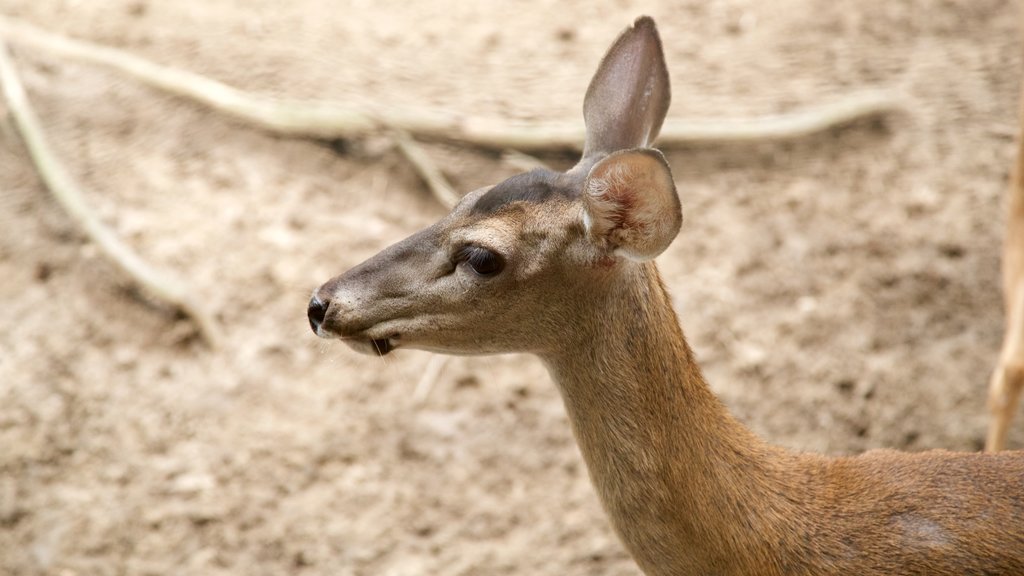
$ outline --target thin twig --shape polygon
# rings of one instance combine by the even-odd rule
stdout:
[[[423,374],[416,386],[413,393],[413,399],[414,405],[419,406],[424,404],[440,375],[451,357],[446,355],[437,354],[433,354],[429,359],[424,369]]]
[[[4,40],[0,36],[0,80],[9,111],[42,180],[71,218],[80,225],[90,240],[113,262],[131,277],[148,293],[180,310],[195,321],[202,336],[211,346],[216,347],[220,341],[219,332],[213,320],[192,297],[185,286],[152,268],[127,246],[105,225],[85,201],[82,193],[70,175],[59,161],[46,140],[38,118],[29,103],[24,87],[9,57]]]
[[[399,130],[395,132],[395,141],[399,150],[411,164],[421,178],[427,185],[433,195],[445,208],[450,209],[457,204],[461,197],[449,183],[444,175],[427,153],[407,132]]]
[[[513,149],[510,149],[503,152],[501,158],[502,162],[516,169],[524,171],[528,171],[540,168],[547,168],[546,164],[538,158]]]
[[[0,32],[17,41],[73,59],[119,70],[150,86],[199,103],[268,130],[287,135],[332,139],[360,137],[386,128],[404,131],[419,139],[455,141],[487,149],[533,151],[580,150],[586,131],[581,123],[515,124],[502,121],[467,118],[434,110],[389,109],[372,110],[323,102],[280,100],[256,96],[202,76],[156,64],[126,52],[52,34],[27,25],[0,18]],[[884,90],[866,90],[827,105],[792,113],[743,119],[698,121],[666,120],[657,143],[662,147],[711,142],[737,142],[798,138],[868,117],[882,115],[903,109],[901,98],[893,92]]]

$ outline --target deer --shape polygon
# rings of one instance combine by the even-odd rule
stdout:
[[[1024,388],[1024,124],[1017,141],[1017,155],[1012,167],[1008,195],[1008,205],[1005,236],[1002,253],[1002,288],[1006,315],[1004,337],[997,363],[990,380],[988,402],[990,413],[990,422],[985,447],[987,451],[998,451],[1004,448],[1011,421],[1017,408],[1021,393]],[[1022,95],[1021,110],[1024,115],[1024,95]]]
[[[871,451],[855,456],[828,456],[791,451],[767,443],[732,416],[709,387],[679,324],[670,296],[654,261],[678,235],[682,224],[682,206],[666,156],[652,147],[669,108],[671,83],[655,21],[645,15],[621,33],[601,61],[584,97],[585,138],[581,160],[566,172],[538,168],[468,193],[447,216],[319,286],[308,303],[307,316],[313,332],[321,338],[338,339],[358,352],[383,356],[405,347],[458,355],[528,352],[542,360],[559,391],[589,476],[614,532],[646,575],[1024,575],[1024,452],[979,453]]]

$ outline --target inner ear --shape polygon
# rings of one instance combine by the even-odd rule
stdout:
[[[593,243],[614,253],[638,261],[654,259],[668,247],[679,231],[682,221],[681,207],[670,169],[663,155],[658,150],[643,148],[616,152],[602,159],[592,167],[586,180],[582,197],[584,203],[587,232]]]

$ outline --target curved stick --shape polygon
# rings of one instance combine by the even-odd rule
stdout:
[[[444,175],[427,153],[407,132],[400,130],[395,130],[395,142],[399,150],[410,163],[439,203],[447,209],[452,209],[462,197],[453,188]]]
[[[585,133],[582,123],[517,124],[494,120],[472,119],[434,110],[390,109],[386,111],[375,111],[325,102],[285,100],[256,96],[200,75],[159,65],[126,52],[60,36],[0,17],[0,32],[16,41],[69,58],[121,71],[150,86],[196,102],[270,131],[286,135],[331,139],[359,137],[386,128],[403,131],[417,138],[453,141],[488,149],[534,151],[579,150]],[[896,93],[885,90],[866,90],[848,96],[831,104],[792,113],[743,119],[698,121],[666,120],[657,142],[660,148],[695,143],[793,139],[865,118],[902,110],[901,98]]]
[[[42,180],[71,218],[80,225],[89,239],[96,244],[105,255],[147,292],[182,311],[196,323],[203,338],[213,347],[217,347],[220,340],[219,332],[214,321],[192,297],[186,287],[152,268],[118,238],[100,219],[87,203],[75,182],[59,161],[47,142],[37,117],[29,103],[22,83],[8,55],[4,41],[0,37],[0,82],[12,117]]]

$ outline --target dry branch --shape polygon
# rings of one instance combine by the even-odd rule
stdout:
[[[192,297],[186,286],[152,268],[127,246],[123,244],[113,232],[107,228],[85,201],[83,195],[70,175],[59,161],[46,140],[38,118],[29,103],[23,85],[8,55],[4,40],[0,36],[0,81],[10,114],[44,183],[73,220],[79,224],[87,235],[107,257],[125,272],[148,293],[180,310],[195,321],[203,338],[215,348],[220,342],[219,332],[213,320]]]
[[[385,129],[400,130],[420,139],[455,141],[487,149],[532,151],[579,150],[584,138],[584,128],[581,123],[517,124],[494,120],[472,119],[432,110],[399,110],[377,111],[322,102],[280,100],[251,95],[232,87],[199,75],[159,65],[123,51],[63,37],[0,17],[0,32],[13,40],[69,58],[121,71],[148,85],[197,102],[265,129],[286,135],[331,139],[359,137]],[[666,120],[657,143],[662,147],[694,143],[790,139],[801,137],[860,119],[890,113],[902,108],[901,99],[891,91],[869,90],[850,95],[834,103],[792,113],[744,119],[699,121]]]
[[[509,149],[503,152],[501,159],[504,163],[515,169],[525,171],[548,168],[546,164],[534,156],[529,155],[516,150]]]
[[[399,150],[410,163],[441,205],[448,209],[452,208],[457,204],[461,197],[449,183],[444,175],[422,147],[405,131],[395,131],[395,141]]]
[[[422,406],[426,401],[429,395],[451,357],[446,355],[436,354],[432,354],[428,360],[423,370],[423,373],[416,385],[413,394],[413,403],[417,406]]]

